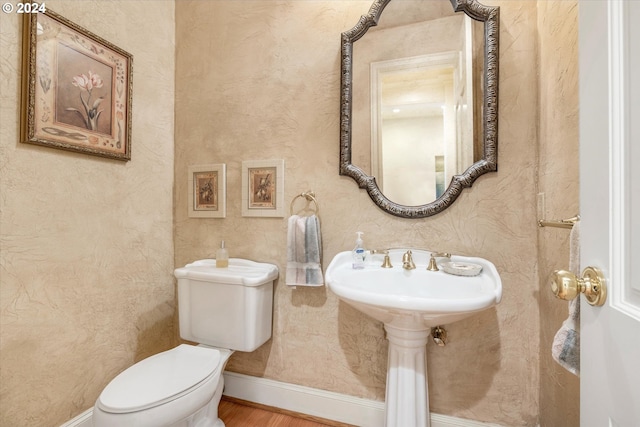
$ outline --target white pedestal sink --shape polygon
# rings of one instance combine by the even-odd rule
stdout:
[[[342,300],[368,315],[383,322],[389,342],[388,366],[385,405],[386,427],[430,427],[426,362],[426,346],[431,327],[457,321],[489,308],[500,302],[502,291],[501,281],[494,264],[482,258],[453,256],[450,261],[462,266],[472,264],[483,266],[481,273],[475,276],[461,276],[426,270],[431,252],[411,248],[416,268],[412,270],[403,270],[402,255],[409,249],[395,249],[388,251],[393,268],[382,268],[382,255],[370,256],[365,269],[353,270],[351,251],[338,253],[327,268],[325,280],[329,288]]]

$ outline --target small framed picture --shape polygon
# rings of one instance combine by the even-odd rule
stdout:
[[[284,217],[285,212],[284,207],[284,160],[262,160],[258,161],[242,161],[242,216],[261,217]]]
[[[189,217],[202,218],[226,218],[226,164],[210,164],[208,165],[195,165],[189,166],[188,171],[189,207]]]
[[[132,55],[47,8],[45,13],[24,14],[23,59],[23,77],[21,142],[78,152],[125,161],[131,160],[132,74]]]

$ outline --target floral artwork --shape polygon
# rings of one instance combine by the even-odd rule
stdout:
[[[269,216],[280,217],[284,216],[283,202],[284,184],[284,160],[268,160],[266,161],[249,161],[243,162],[243,216],[257,216],[264,217]]]
[[[218,205],[218,172],[201,172],[203,173],[198,173],[194,176],[195,188],[195,203],[194,210],[209,209],[217,209]]]
[[[101,113],[105,111],[102,109],[98,110],[100,103],[104,100],[104,96],[97,96],[95,100],[92,100],[92,93],[94,89],[100,89],[104,86],[101,77],[89,70],[88,75],[82,74],[74,77],[72,84],[80,89],[79,97],[83,107],[84,107],[84,114],[79,109],[72,107],[67,107],[65,111],[73,111],[78,113],[82,119],[84,124],[87,129],[94,131],[98,131],[98,121]],[[82,94],[86,93],[86,99]]]
[[[189,167],[188,184],[189,192],[189,216],[203,218],[207,217],[222,218],[226,216],[226,164],[213,164],[211,165],[194,165]]]
[[[24,85],[25,97],[22,141],[26,142],[122,160],[131,160],[131,150],[132,55],[48,9],[45,13],[25,15],[25,43],[30,43],[24,59],[26,71]]]
[[[249,204],[249,208],[276,208],[275,189],[275,184],[276,168],[250,168],[249,171],[250,195]]]

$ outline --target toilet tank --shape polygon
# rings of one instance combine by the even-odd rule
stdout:
[[[174,271],[177,280],[178,294],[178,310],[180,335],[183,339],[207,345],[241,351],[252,352],[271,338],[272,328],[273,294],[273,284],[278,275],[278,269],[276,265],[235,258],[230,258],[228,268],[216,268],[214,259],[198,260]]]

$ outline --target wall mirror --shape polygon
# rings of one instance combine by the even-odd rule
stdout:
[[[422,218],[437,214],[452,204],[464,188],[470,187],[481,174],[497,170],[499,8],[485,6],[475,0],[374,0],[370,9],[351,30],[342,33],[341,90],[340,174],[352,177],[366,191],[377,206],[389,213],[403,218]]]

